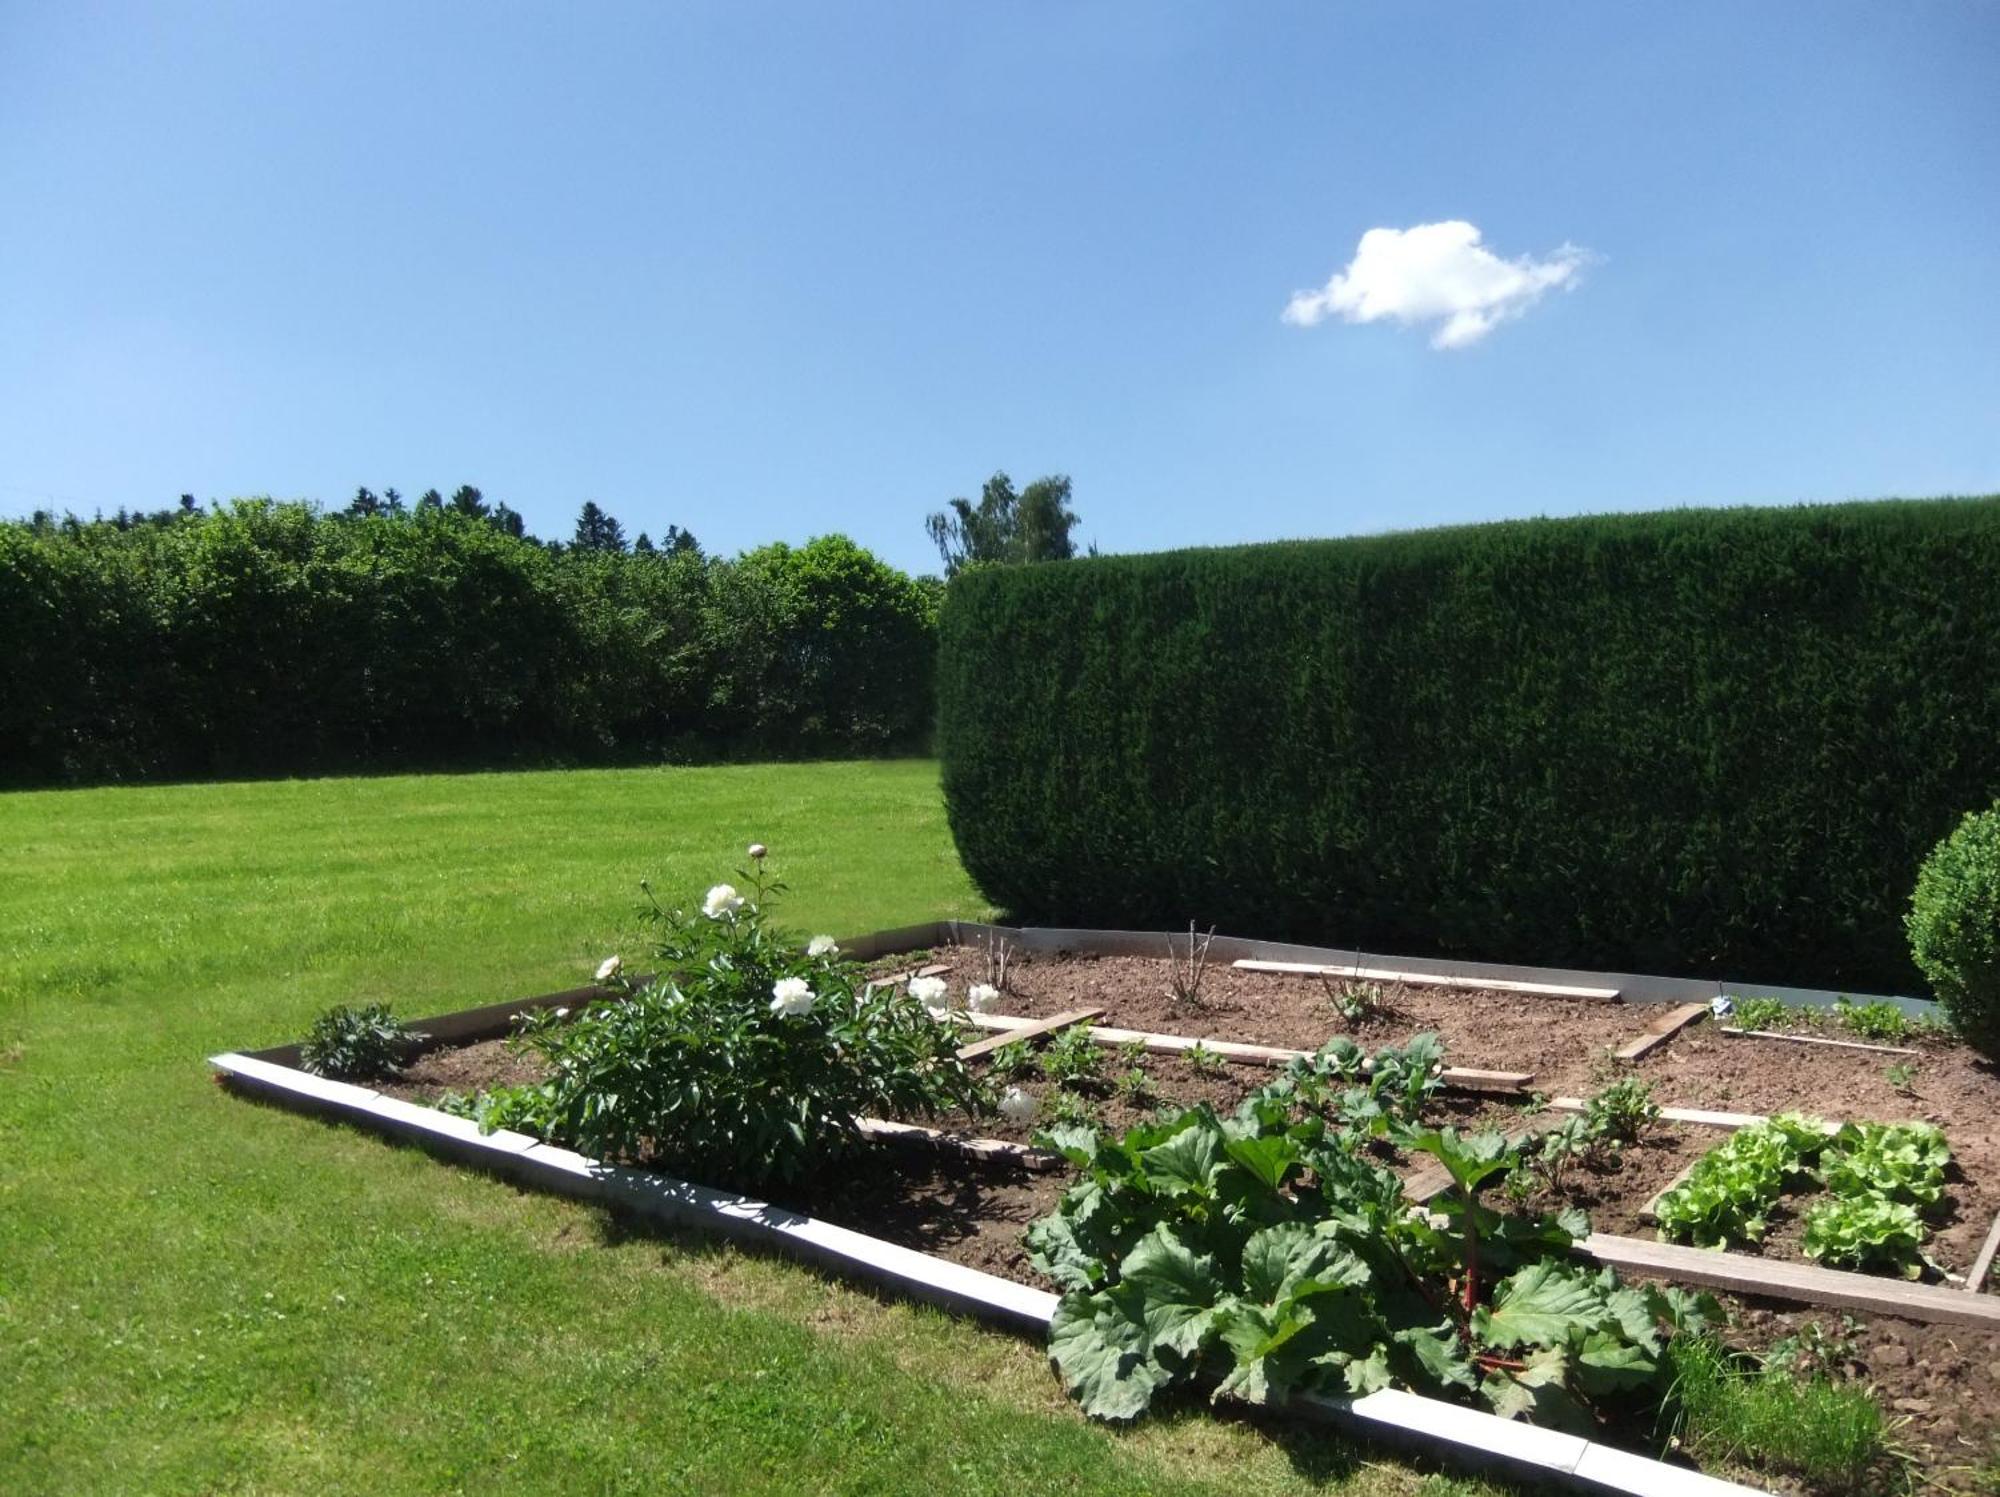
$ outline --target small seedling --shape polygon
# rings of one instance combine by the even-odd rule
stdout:
[[[1227,1062],[1221,1054],[1198,1042],[1184,1052],[1184,1058],[1189,1067],[1198,1075],[1205,1077],[1218,1076],[1226,1070]]]
[[[1098,1127],[1102,1120],[1100,1110],[1093,1101],[1068,1091],[1058,1091],[1050,1101],[1047,1116],[1052,1126]]]
[[[1044,1075],[1064,1088],[1083,1088],[1100,1084],[1103,1076],[1103,1053],[1083,1027],[1075,1026],[1062,1031],[1050,1042],[1042,1054],[1040,1064]]]
[[[1384,991],[1380,984],[1352,979],[1334,979],[1321,973],[1320,982],[1329,1002],[1344,1021],[1350,1025],[1360,1024],[1380,1014],[1387,1007]]]
[[[1176,953],[1171,937],[1167,941],[1170,979],[1169,996],[1179,1003],[1199,1007],[1207,970],[1209,949],[1214,933],[1213,927],[1204,935],[1198,935],[1195,923],[1191,919],[1184,952]]]
[[[1736,1026],[1745,1030],[1762,1031],[1780,1031],[1788,1025],[1791,1009],[1779,999],[1764,997],[1742,1000],[1737,1007],[1735,1017]]]
[[[1119,1094],[1135,1107],[1144,1105],[1153,1095],[1151,1079],[1142,1067],[1135,1065],[1120,1073],[1115,1084]]]
[[[1796,1332],[1773,1343],[1765,1354],[1764,1365],[1768,1368],[1802,1375],[1821,1374],[1832,1376],[1844,1375],[1858,1360],[1861,1333],[1867,1328],[1851,1314],[1843,1312],[1839,1331],[1829,1331],[1817,1320],[1809,1321]]]
[[[1850,1032],[1867,1041],[1898,1043],[1909,1035],[1910,1022],[1900,1009],[1888,1002],[1871,1002],[1857,1005],[1844,995],[1835,1001],[1836,1020]]]
[[[1587,1101],[1583,1118],[1593,1153],[1604,1146],[1615,1150],[1637,1142],[1659,1119],[1661,1109],[1652,1099],[1652,1086],[1636,1077],[1627,1077],[1602,1089]]]
[[[997,1047],[990,1054],[989,1067],[992,1074],[1002,1080],[1011,1082],[1034,1076],[1038,1068],[1034,1055],[1026,1042],[1017,1040]]]
[[[1907,1097],[1915,1097],[1914,1081],[1918,1069],[1913,1063],[1892,1063],[1885,1069],[1885,1078],[1894,1090]]]

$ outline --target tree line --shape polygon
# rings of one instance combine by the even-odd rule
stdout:
[[[924,748],[930,731],[938,578],[907,576],[839,534],[719,558],[678,525],[628,541],[619,520],[586,501],[566,542],[534,537],[519,512],[464,484],[449,494],[360,487],[343,508],[253,498],[205,507],[187,494],[175,506],[88,519],[42,511],[0,526],[0,784],[64,783],[493,764],[899,752]],[[1067,478],[1042,478],[1017,494],[1004,472],[926,523],[946,570],[1073,555]]]

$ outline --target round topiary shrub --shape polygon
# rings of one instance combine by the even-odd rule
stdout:
[[[2000,1053],[2000,801],[1991,810],[1967,814],[1956,829],[1938,844],[1920,870],[1906,924],[1914,960],[1963,1037],[1989,1054]]]

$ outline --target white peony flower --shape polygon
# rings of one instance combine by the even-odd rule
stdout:
[[[773,1014],[789,1017],[802,1016],[810,1013],[816,1004],[817,998],[804,978],[792,977],[779,980],[774,986],[770,1010]]]
[[[1013,1123],[1022,1124],[1032,1121],[1038,1111],[1038,1101],[1036,1097],[1019,1086],[1010,1086],[1000,1099],[998,1106],[1002,1115]]]
[[[766,856],[768,850],[763,843],[751,843],[747,850],[747,856],[753,860],[761,860]]]
[[[617,976],[622,971],[622,961],[619,956],[614,955],[604,960],[596,970],[595,980],[601,984]]]
[[[744,902],[732,885],[718,884],[708,891],[703,904],[703,913],[710,919],[732,918],[743,908]]]
[[[569,1008],[565,1007],[559,1007],[554,1010],[554,1017],[559,1020],[567,1018],[570,1012]]]
[[[998,1007],[1000,994],[997,987],[987,984],[974,984],[968,989],[967,1006],[970,1011],[976,1013],[986,1013],[994,1011]]]
[[[813,937],[808,945],[807,952],[809,957],[817,958],[839,954],[839,948],[834,938],[830,935],[821,934]]]
[[[911,979],[908,986],[910,994],[935,1016],[943,1016],[949,1009],[948,986],[944,979],[936,977],[916,977]]]

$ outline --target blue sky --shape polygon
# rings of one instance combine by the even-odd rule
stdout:
[[[266,492],[343,502],[354,487],[479,485],[555,536],[594,498],[635,531],[679,523],[722,551],[842,529],[902,566],[935,568],[921,517],[994,471],[1071,473],[1084,537],[1122,551],[1616,508],[2000,491],[2000,5],[1390,5],[110,5],[0,4],[0,514]],[[1347,315],[1434,306],[1441,268],[1375,257],[1326,297],[1368,230],[1472,224],[1505,281],[1554,265],[1557,282],[1460,347],[1433,347],[1444,324]],[[1310,327],[1282,316],[1299,291],[1322,293]]]

